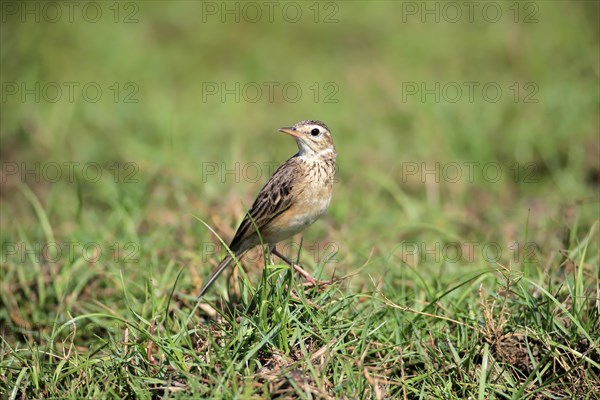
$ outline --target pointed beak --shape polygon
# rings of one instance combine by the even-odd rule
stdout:
[[[283,127],[285,128],[280,128],[279,131],[290,135],[299,138],[301,138],[301,135],[295,128],[291,127]]]

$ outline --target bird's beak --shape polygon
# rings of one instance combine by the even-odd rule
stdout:
[[[299,138],[301,138],[301,134],[297,130],[292,127],[283,127],[285,128],[280,128],[279,131],[290,135]]]

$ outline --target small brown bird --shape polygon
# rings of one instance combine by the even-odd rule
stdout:
[[[336,153],[329,128],[322,122],[313,120],[306,120],[297,123],[293,126],[279,129],[280,131],[295,137],[299,151],[278,168],[261,190],[236,232],[229,248],[237,259],[247,251],[262,243],[267,244],[272,254],[276,255],[294,268],[307,280],[315,282],[313,277],[276,250],[275,245],[279,242],[295,235],[314,222],[326,211],[330,203],[335,172]],[[212,272],[201,291],[198,299],[202,297],[218,277],[234,259],[228,254]]]

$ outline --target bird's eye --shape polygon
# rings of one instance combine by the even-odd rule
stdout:
[[[315,129],[312,129],[310,133],[311,133],[312,136],[317,136],[321,133],[319,129],[317,128],[313,128]]]

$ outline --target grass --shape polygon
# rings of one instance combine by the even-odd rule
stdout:
[[[206,6],[226,7],[222,2],[118,3],[117,23],[114,3],[100,3],[103,17],[91,24],[76,9],[72,23],[65,12],[57,23],[12,13],[21,3],[4,2],[1,46],[2,84],[0,219],[2,249],[0,275],[0,398],[291,398],[596,399],[600,390],[599,163],[598,4],[593,2],[496,3],[504,16],[493,24],[476,12],[473,22],[463,19],[456,23],[409,14],[406,7],[425,3],[378,2],[320,3],[316,24],[313,3],[299,3],[304,19],[294,25],[278,12],[257,22],[210,13]],[[216,232],[226,243],[273,167],[295,152],[295,144],[275,130],[305,118],[323,119],[331,128],[339,155],[334,197],[328,215],[281,248],[316,276],[340,279],[328,287],[308,288],[285,266],[267,264],[260,249],[241,260],[246,272],[236,269],[220,278],[202,303],[195,300],[202,282],[225,253]],[[477,89],[471,102],[466,91],[469,82],[501,88],[503,95],[493,102]],[[81,89],[86,85],[103,90],[97,102]],[[286,85],[303,90],[297,101],[281,90]],[[63,88],[61,96],[53,102],[53,81]],[[71,101],[65,82],[78,83]],[[451,90],[458,86],[463,94],[454,102]],[[263,93],[256,102],[251,96],[258,85]],[[537,22],[522,21],[531,11]],[[323,21],[332,11],[336,22]]]

